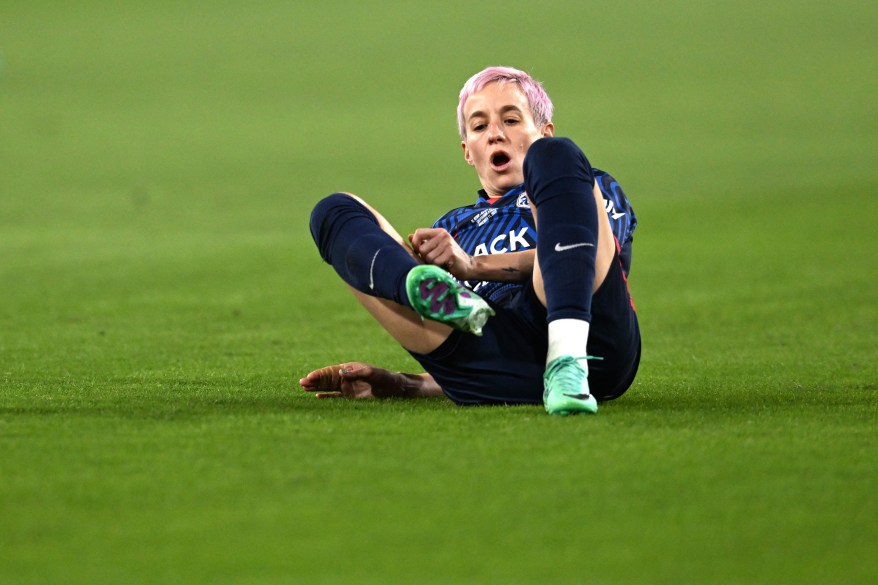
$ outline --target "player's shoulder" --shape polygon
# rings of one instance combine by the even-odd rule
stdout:
[[[618,204],[623,204],[627,207],[630,207],[630,202],[626,194],[623,190],[618,180],[608,172],[593,167],[593,173],[596,181],[605,199],[612,199]]]
[[[614,182],[618,183],[614,177],[608,172],[601,169],[596,168],[592,168],[592,171],[596,181],[597,181],[602,188],[606,185],[608,185]]]

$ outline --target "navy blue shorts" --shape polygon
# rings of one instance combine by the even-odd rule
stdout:
[[[532,284],[528,283],[525,287],[496,303],[491,303],[497,314],[488,320],[481,337],[454,331],[446,341],[430,354],[410,353],[439,384],[448,398],[461,405],[508,404],[542,404],[543,382],[547,349],[547,312],[536,296]],[[599,400],[609,400],[622,395],[632,384],[640,362],[641,340],[637,317],[617,254],[601,287],[592,297],[592,313],[587,350],[589,355],[604,358],[588,362],[590,391]]]

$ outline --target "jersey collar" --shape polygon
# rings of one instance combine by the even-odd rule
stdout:
[[[508,190],[504,195],[499,198],[496,202],[498,202],[508,197],[513,196],[517,198],[520,194],[524,192],[524,185],[523,183],[519,185]],[[478,198],[476,202],[477,205],[482,204],[488,204],[488,195],[484,189],[478,189]]]

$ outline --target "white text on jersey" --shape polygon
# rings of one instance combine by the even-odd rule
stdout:
[[[474,256],[512,252],[522,249],[530,248],[530,245],[524,237],[529,227],[524,226],[516,234],[515,230],[511,230],[508,234],[501,234],[497,236],[489,243],[484,242],[477,245],[474,252]]]

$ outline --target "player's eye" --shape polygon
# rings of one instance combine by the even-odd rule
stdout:
[[[472,130],[477,132],[482,131],[486,128],[486,124],[482,123],[477,123],[473,125]]]
[[[515,118],[509,118],[505,120],[505,123],[508,125],[514,125],[518,123],[519,123],[519,119]]]

